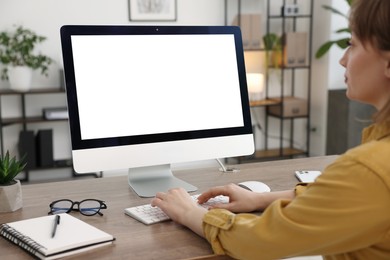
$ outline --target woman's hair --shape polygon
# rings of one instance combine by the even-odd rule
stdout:
[[[390,0],[352,0],[352,4],[349,18],[350,28],[362,42],[368,42],[372,44],[380,50],[386,51],[390,51],[390,32],[389,28],[390,22]]]
[[[352,2],[349,19],[350,29],[364,45],[365,42],[370,44],[380,51],[382,51],[390,53],[390,0],[353,0]],[[375,116],[375,121],[379,122],[390,121],[390,99],[386,104]]]

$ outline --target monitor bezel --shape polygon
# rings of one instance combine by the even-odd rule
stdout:
[[[71,136],[72,150],[93,149],[120,146],[145,144],[177,141],[239,135],[252,134],[252,128],[246,79],[246,75],[241,32],[239,27],[233,26],[148,26],[104,25],[66,25],[61,27],[61,38],[64,67],[69,118]],[[104,138],[83,140],[81,137],[81,132],[78,107],[77,90],[74,68],[72,46],[71,39],[72,35],[171,35],[183,34],[225,34],[234,35],[238,74],[240,86],[241,102],[242,113],[244,125],[240,127],[188,131],[156,134]]]

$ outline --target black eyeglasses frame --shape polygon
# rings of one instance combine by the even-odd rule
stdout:
[[[98,214],[103,217],[103,213],[99,211],[102,209],[107,209],[107,206],[104,201],[96,199],[86,199],[79,201],[73,201],[69,199],[60,199],[52,202],[51,202],[49,206],[50,210],[48,213],[49,214],[56,214],[53,210],[53,206],[57,203],[64,201],[65,202],[70,202],[71,204],[71,206],[63,213],[68,213],[72,211],[76,211],[80,212],[80,214],[87,216],[92,216]],[[82,210],[83,208],[80,209],[80,204],[81,204],[87,201],[95,201],[99,203],[99,209],[95,212],[92,214],[84,214],[86,213]],[[77,205],[77,208],[74,207]]]

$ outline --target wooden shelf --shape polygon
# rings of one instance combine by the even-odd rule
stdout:
[[[55,160],[53,164],[54,165],[46,166],[39,166],[31,169],[27,169],[27,171],[36,171],[49,170],[67,168],[72,168],[73,166],[72,159],[63,159],[61,160]],[[73,178],[78,177],[82,177],[91,176],[96,178],[100,178],[103,177],[102,172],[95,172],[79,174],[72,170],[72,176]],[[34,182],[30,182],[28,175],[26,175],[25,178],[18,178],[21,182],[25,182],[32,183]],[[69,178],[67,178],[63,180],[69,180]],[[58,181],[57,178],[56,181]],[[38,181],[41,182],[43,181]]]
[[[5,149],[4,144],[4,140],[6,137],[4,136],[3,127],[4,127],[16,124],[20,124],[22,127],[22,131],[26,131],[29,124],[38,123],[61,122],[65,122],[69,119],[62,119],[48,120],[42,115],[27,115],[28,108],[26,105],[27,96],[34,95],[59,94],[63,95],[65,93],[65,89],[60,87],[56,87],[52,87],[42,88],[34,88],[28,91],[24,92],[20,92],[9,89],[0,89],[0,103],[3,96],[4,100],[10,96],[20,97],[20,105],[22,112],[20,116],[4,118],[2,117],[1,108],[0,111],[0,140],[1,144],[0,148],[2,153],[3,153]],[[69,160],[57,160],[51,165],[43,167],[35,167],[31,168],[27,167],[24,171],[24,179],[21,181],[29,181],[29,171],[46,170],[56,169],[63,168],[72,168],[71,161]],[[74,173],[73,176],[77,176]]]
[[[270,69],[279,69],[288,70],[303,69],[310,69],[310,66],[306,65],[298,66],[283,66],[285,65],[275,66],[274,65],[267,67]]]
[[[72,159],[64,159],[60,160],[55,160],[52,165],[46,166],[40,166],[33,168],[28,169],[29,171],[34,170],[44,170],[56,168],[66,168],[71,167],[73,166],[72,161]]]
[[[276,114],[270,113],[269,112],[269,116],[270,116],[281,119],[295,119],[304,118],[308,118],[308,115],[294,116],[281,116]]]
[[[0,91],[0,95],[17,95],[36,94],[41,94],[60,93],[64,93],[65,91],[65,89],[61,89],[60,87],[52,87],[50,88],[46,88],[32,89],[26,92],[20,92],[14,91],[10,89],[1,89]]]
[[[234,158],[240,162],[247,162],[286,159],[309,156],[310,152],[311,98],[310,94],[312,74],[312,64],[309,56],[312,51],[312,40],[313,36],[312,27],[314,0],[308,0],[301,4],[308,8],[301,9],[298,15],[288,16],[282,13],[285,3],[270,4],[276,1],[266,0],[265,11],[265,30],[262,35],[275,34],[278,40],[282,40],[284,48],[287,44],[283,39],[285,34],[291,32],[306,32],[307,34],[305,46],[298,46],[306,49],[305,63],[295,63],[297,66],[283,62],[286,57],[281,57],[274,66],[267,64],[263,64],[270,72],[277,71],[278,82],[270,80],[268,70],[264,74],[265,78],[264,83],[267,94],[265,100],[254,101],[250,101],[250,106],[253,112],[255,107],[264,107],[263,114],[253,113],[251,119],[255,121],[253,135],[262,132],[261,143],[255,138],[255,145],[258,150],[251,156],[243,156]],[[243,9],[249,8],[248,4],[241,0],[235,0],[233,5],[229,4],[230,1],[225,1],[225,25],[227,25],[232,15],[240,18]],[[300,97],[306,100],[307,108],[307,112],[293,113],[286,108],[286,96],[294,96],[298,93],[302,93]],[[305,127],[305,139],[299,142],[298,146],[303,149],[287,148],[298,142],[294,139],[298,138],[295,132],[301,132],[303,127]],[[251,32],[250,24],[238,24],[249,33],[244,38],[250,36]],[[255,51],[264,52],[269,52],[262,47],[257,49],[244,49],[245,52]],[[282,54],[286,55],[286,49],[281,49]],[[281,6],[280,10],[271,7]],[[260,73],[259,68],[252,68]],[[254,10],[253,14],[260,11],[261,10]],[[279,133],[276,137],[272,132]],[[300,82],[295,81],[299,76]],[[246,38],[250,43],[251,39]],[[275,139],[271,144],[271,139]],[[276,148],[269,149],[271,146]],[[268,62],[263,60],[260,62]],[[241,8],[245,5],[246,8]]]
[[[308,14],[303,14],[299,15],[293,15],[289,16],[285,15],[270,15],[269,18],[274,19],[286,19],[303,18],[312,18],[312,15]]]
[[[257,161],[264,161],[290,158],[298,156],[308,156],[306,151],[300,149],[292,148],[284,148],[280,149],[278,148],[274,148],[276,149],[261,150],[257,150],[254,154],[250,156],[245,156],[239,157],[236,159],[240,162],[238,163],[243,163]]]
[[[2,126],[6,126],[14,124],[33,123],[52,122],[63,121],[67,121],[67,119],[58,119],[48,120],[44,118],[41,116],[31,116],[33,117],[28,117],[24,119],[22,117],[4,118],[2,120]]]
[[[262,150],[255,151],[254,156],[256,158],[268,158],[284,156],[290,157],[291,156],[304,155],[306,152],[302,150],[294,148],[282,148],[282,150],[281,150],[278,148],[274,149]]]
[[[253,107],[266,106],[277,105],[281,104],[281,102],[276,100],[270,99],[263,99],[265,100],[251,101],[250,102],[250,106]]]

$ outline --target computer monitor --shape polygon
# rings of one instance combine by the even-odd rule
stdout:
[[[173,187],[182,187],[194,192],[197,188],[173,176],[169,165],[176,163],[248,155],[254,153],[254,147],[241,35],[239,27],[222,26],[90,26],[66,25],[61,28],[61,38],[72,147],[73,166],[76,172],[82,173],[122,169],[129,169],[129,184],[140,197],[153,197],[159,191],[165,191]]]

